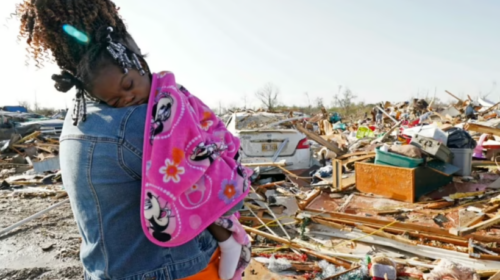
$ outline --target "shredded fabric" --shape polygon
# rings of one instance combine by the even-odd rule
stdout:
[[[424,280],[440,280],[446,277],[450,277],[457,280],[480,280],[479,276],[474,269],[466,267],[448,260],[442,259],[436,267],[428,274],[424,274]]]

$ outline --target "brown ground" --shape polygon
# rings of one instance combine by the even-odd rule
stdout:
[[[43,216],[27,223],[5,234],[0,237],[0,279],[17,280],[35,279],[42,280],[66,279],[70,280],[83,279],[82,268],[79,258],[80,237],[71,211],[69,202],[49,212]],[[7,227],[44,209],[62,200],[51,197],[44,198],[36,197],[30,198],[12,197],[12,191],[0,191],[0,229]]]
[[[66,203],[52,210],[43,216],[29,222],[5,234],[0,236],[0,280],[83,280],[83,269],[79,259],[79,248],[81,240],[70,208],[70,204]],[[41,197],[37,191],[34,195],[13,195],[12,190],[0,190],[0,230],[16,223],[67,198],[56,199],[52,196],[48,197]],[[245,280],[265,279],[269,280],[288,279],[304,279],[300,277],[285,277],[269,272],[263,265],[253,262],[247,269]]]

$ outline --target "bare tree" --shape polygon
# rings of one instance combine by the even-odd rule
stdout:
[[[308,92],[305,92],[304,94],[306,97],[308,102],[308,106],[310,110],[312,106],[311,105],[310,97]]]
[[[479,97],[482,98],[487,98],[488,96],[489,95],[494,92],[495,89],[497,84],[495,80],[493,82],[492,80],[492,85],[491,89],[487,92],[488,93],[482,94],[482,91],[479,91]]]
[[[247,108],[248,99],[246,94],[244,94],[242,99],[243,103],[243,110],[246,110]]]
[[[256,96],[267,109],[267,110],[272,111],[278,106],[278,99],[280,92],[279,88],[275,86],[275,85],[271,83],[268,83],[260,89],[255,93]]]
[[[354,101],[357,97],[349,88],[345,88],[343,92],[341,94],[340,92],[334,96],[333,102],[336,107],[340,108],[342,114],[346,116],[350,115],[352,110],[355,105]]]
[[[322,109],[320,108],[324,107],[324,102],[322,97],[317,97],[315,101],[316,103],[316,108],[318,109]]]
[[[29,111],[32,111],[31,104],[29,101],[23,100],[25,101],[18,101],[18,105],[24,107]]]

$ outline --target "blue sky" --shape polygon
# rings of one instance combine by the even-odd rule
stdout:
[[[178,81],[211,106],[216,107],[219,102],[226,106],[241,106],[243,97],[252,105],[258,105],[254,92],[269,81],[281,89],[280,101],[286,104],[306,105],[308,101],[304,93],[308,91],[311,101],[321,96],[328,105],[340,86],[350,88],[362,101],[371,102],[384,100],[401,101],[420,93],[428,92],[446,100],[445,89],[462,96],[491,92],[488,98],[496,102],[500,98],[500,68],[500,1],[486,0],[475,1],[451,0],[430,1],[386,0],[327,0],[255,0],[251,1],[225,0],[148,0],[149,6],[144,1],[120,0],[118,4],[132,34],[142,49],[149,54],[148,62],[154,71],[169,70],[175,72]],[[2,40],[1,60],[5,66],[0,69],[4,91],[0,103],[16,103],[20,100],[33,100],[36,92],[37,99],[42,105],[62,108],[70,104],[71,96],[61,94],[53,89],[50,75],[58,70],[54,65],[40,71],[24,65],[24,45],[16,43],[17,22],[11,21],[0,28]],[[18,1],[2,0],[0,4],[0,15],[5,19]]]

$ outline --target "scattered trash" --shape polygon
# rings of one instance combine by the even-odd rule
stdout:
[[[383,102],[375,105],[360,118],[328,112],[324,109],[312,116],[294,112],[236,112],[223,117],[242,140],[243,164],[255,170],[252,176],[252,192],[245,200],[240,219],[253,243],[252,260],[244,279],[390,279],[476,279],[493,276],[500,268],[500,214],[500,165],[496,158],[500,153],[500,127],[500,116],[495,113],[499,104],[484,107],[472,115],[478,120],[472,121],[464,115],[470,100],[462,100],[449,93],[459,102],[447,107],[437,106],[422,99],[394,104]],[[37,198],[66,199],[67,194],[62,186],[59,162],[59,142],[49,135],[48,126],[38,122],[38,129],[5,137],[0,154],[0,198]],[[1,230],[2,235],[68,201],[63,200],[47,209]],[[48,241],[38,245],[44,253],[59,247]],[[60,249],[59,256],[78,254],[76,250]]]

